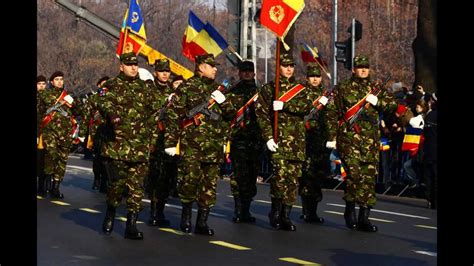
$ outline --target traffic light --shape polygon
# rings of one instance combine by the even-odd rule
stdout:
[[[352,50],[352,41],[350,37],[349,38],[342,42],[336,42],[335,45],[336,49],[337,47],[336,60],[337,62],[344,63],[344,67],[349,70],[353,69],[352,68],[352,57],[353,59]]]

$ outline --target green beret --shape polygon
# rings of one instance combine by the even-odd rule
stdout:
[[[306,76],[309,77],[315,76],[320,77],[321,75],[321,70],[318,64],[311,63],[307,65]]]
[[[364,67],[368,68],[370,67],[369,62],[369,60],[367,56],[363,55],[359,55],[354,58],[354,68],[360,68]]]
[[[280,65],[286,66],[291,65],[295,65],[295,63],[291,54],[285,53],[284,53],[280,55]]]
[[[120,62],[126,65],[136,65],[138,64],[138,60],[136,54],[132,52],[128,53],[125,53],[120,56]]]
[[[214,67],[219,64],[216,63],[215,59],[213,54],[205,54],[201,55],[197,55],[195,58],[195,61],[197,65],[204,63],[206,63]]]
[[[167,71],[171,71],[170,67],[170,63],[168,59],[157,59],[155,63],[155,71],[160,71],[158,72]]]

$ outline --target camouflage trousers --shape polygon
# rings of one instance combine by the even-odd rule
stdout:
[[[230,181],[231,192],[234,197],[238,197],[242,199],[251,200],[257,193],[256,181],[259,171],[260,161],[252,158],[249,159],[249,154],[239,154],[241,153],[233,154],[231,152],[231,157],[233,173],[233,177]]]
[[[150,166],[146,189],[148,196],[151,201],[159,201],[157,200],[166,201],[168,198],[170,193],[171,187],[173,184],[172,180],[175,180],[177,175],[177,164],[175,158],[172,157],[166,154],[164,154],[158,158],[154,158],[150,160]]]
[[[298,191],[300,196],[313,198],[316,202],[320,202],[323,198],[321,186],[323,181],[329,174],[329,152],[325,151],[316,156],[308,159],[306,163],[304,164],[302,174],[298,183]]]
[[[43,141],[48,144],[44,151],[44,173],[47,175],[51,175],[54,181],[62,182],[66,171],[66,166],[68,158],[70,151],[70,145],[62,145],[66,143],[60,143],[53,141],[49,142]]]
[[[366,162],[360,161],[357,157],[347,158],[341,160],[344,166],[346,166],[348,174],[346,181],[346,187],[343,199],[347,201],[355,202],[360,206],[366,207],[369,206],[374,206],[376,202],[375,185],[378,174],[377,163],[371,162]]]
[[[142,202],[144,195],[144,178],[148,173],[148,163],[136,162],[128,162],[109,159],[111,158],[107,158],[103,161],[109,180],[107,194],[107,204],[115,207],[119,206],[122,200],[124,190],[127,189],[126,209],[130,212],[138,213],[143,209]]]
[[[219,163],[205,163],[190,159],[181,160],[178,166],[178,193],[182,203],[190,203],[197,201],[198,205],[202,207],[213,207],[216,202],[216,196],[217,182],[219,171]]]
[[[291,160],[280,159],[272,158],[271,160],[273,173],[274,175],[270,182],[270,194],[271,198],[276,198],[281,199],[283,204],[288,205],[292,205],[296,203],[297,181],[298,177],[300,177],[302,173],[303,161]]]

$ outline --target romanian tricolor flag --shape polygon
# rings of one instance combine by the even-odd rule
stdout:
[[[423,129],[418,128],[414,128],[410,126],[407,126],[406,130],[401,149],[403,151],[408,151],[413,155],[417,153],[419,146]]]
[[[263,0],[262,5],[260,19],[261,25],[265,27],[271,31],[279,37],[286,46],[287,46],[284,42],[284,38],[295,21],[302,11],[305,6],[304,0]]]
[[[380,144],[380,151],[385,151],[390,150],[389,142],[388,138],[385,137],[381,137]]]
[[[347,173],[346,172],[344,168],[341,160],[339,159],[337,159],[333,161],[336,165],[336,173],[339,172],[340,172],[340,174],[342,178],[342,180],[346,180]]]
[[[138,54],[146,42],[146,36],[143,19],[137,0],[132,0],[130,3],[130,7],[126,10],[122,24],[121,29],[118,46],[116,52],[117,58],[124,53],[133,52],[136,54]]]
[[[185,31],[182,42],[182,54],[186,57],[192,61],[194,61],[195,56],[204,54],[209,53],[214,55],[215,57],[228,47],[228,43],[226,41],[212,25],[208,22],[205,24],[190,10],[188,22],[188,26]]]

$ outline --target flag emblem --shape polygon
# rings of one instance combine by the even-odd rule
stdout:
[[[285,16],[284,9],[279,5],[275,6],[272,6],[269,11],[270,17],[271,20],[278,24],[282,21]]]

